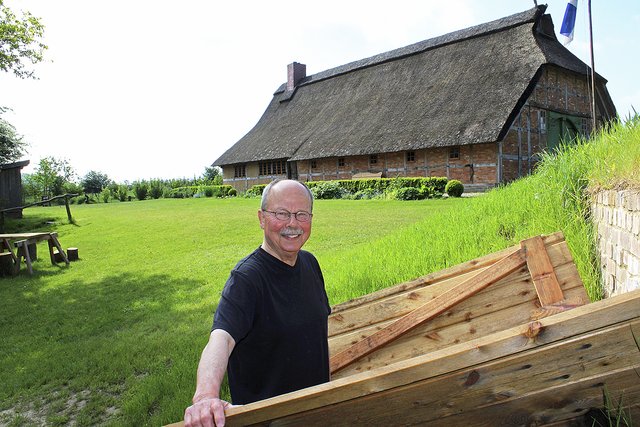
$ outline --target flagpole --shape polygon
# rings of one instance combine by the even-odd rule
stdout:
[[[591,68],[592,103],[591,107],[592,119],[592,134],[596,129],[596,121],[595,98],[596,94],[595,87],[595,68],[594,61],[593,38],[592,23],[591,4],[591,0],[588,0],[588,10],[589,26],[590,46]]]

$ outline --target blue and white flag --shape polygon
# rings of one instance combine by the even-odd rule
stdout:
[[[563,44],[566,45],[573,40],[577,8],[577,0],[569,0],[566,8],[564,17],[560,31],[560,33],[563,39]]]

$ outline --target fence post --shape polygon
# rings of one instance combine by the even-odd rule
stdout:
[[[69,199],[68,194],[65,194],[64,198],[65,200],[65,205],[69,223],[73,223],[73,221],[70,209],[69,203]]]

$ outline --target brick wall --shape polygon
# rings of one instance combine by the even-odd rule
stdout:
[[[484,144],[468,145],[459,147],[459,158],[450,158],[450,147],[414,150],[412,158],[408,158],[407,151],[377,154],[377,163],[372,163],[369,155],[337,157],[299,161],[298,165],[299,181],[314,181],[338,179],[351,179],[354,174],[365,172],[375,173],[382,172],[383,177],[392,178],[397,176],[406,177],[419,177],[442,176],[452,179],[457,179],[466,184],[485,184],[492,187],[496,181],[497,154],[496,145],[492,143]],[[339,158],[343,161],[342,167]]]
[[[627,191],[603,191],[596,194],[592,201],[592,215],[597,227],[598,245],[605,296],[611,296],[631,291],[640,288],[640,191]]]

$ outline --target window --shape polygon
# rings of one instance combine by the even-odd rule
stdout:
[[[338,167],[344,167],[345,165],[345,159],[344,157],[340,157],[339,159],[338,157]]]
[[[234,178],[245,177],[246,177],[246,164],[239,164],[234,166]]]
[[[259,162],[259,176],[274,175],[281,175],[286,173],[286,164],[284,160],[276,160],[278,161]]]
[[[317,162],[315,159],[310,161],[310,165],[312,169],[316,169],[317,167]]]
[[[458,146],[451,146],[449,150],[449,159],[459,159],[460,157],[460,147]]]
[[[370,157],[369,161],[371,165],[376,164],[377,164],[378,158],[377,154],[372,154],[374,155],[370,155]]]
[[[407,151],[406,154],[406,161],[409,162],[414,162],[415,160],[415,151]]]

